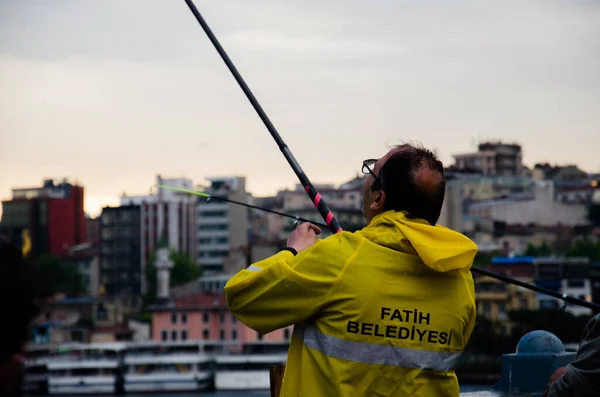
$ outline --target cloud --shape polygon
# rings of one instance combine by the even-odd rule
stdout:
[[[517,140],[525,146],[525,161],[581,162],[583,168],[598,169],[595,147],[599,147],[600,103],[600,3],[581,1],[435,1],[391,0],[304,1],[230,0],[223,2],[196,0],[197,6],[311,179],[316,181],[341,180],[356,173],[363,158],[380,155],[389,140],[417,140],[437,149],[448,162],[452,153],[467,151],[474,136]],[[143,0],[90,2],[77,0],[3,0],[0,7],[0,168],[16,169],[0,179],[0,195],[7,196],[14,185],[37,185],[43,177],[74,176],[86,184],[91,195],[101,197],[113,194],[146,192],[155,174],[186,175],[197,181],[214,174],[247,174],[249,188],[263,194],[295,183],[295,178],[267,131],[183,1]]]

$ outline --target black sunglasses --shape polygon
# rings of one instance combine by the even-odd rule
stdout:
[[[363,174],[368,175],[368,174],[372,175],[375,180],[371,187],[372,190],[376,190],[380,189],[380,178],[374,173],[373,169],[378,159],[368,159],[363,161],[363,163],[362,170]]]
[[[378,160],[379,159],[368,159],[363,161],[363,163],[362,170],[363,174],[370,174],[375,178],[377,178],[377,174],[376,176],[372,169],[375,165]]]

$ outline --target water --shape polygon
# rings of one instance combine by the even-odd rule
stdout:
[[[268,391],[251,391],[229,392],[202,392],[169,394],[163,394],[167,397],[199,397],[197,396],[209,397],[270,397],[270,392]],[[461,393],[477,392],[490,389],[490,386],[466,385],[460,385]],[[150,394],[124,394],[123,397],[148,397]],[[482,394],[482,397],[493,396],[500,396],[500,394],[492,393],[494,394]],[[85,395],[89,397],[107,397],[107,395]],[[160,394],[151,394],[151,396],[160,396]],[[41,395],[36,397],[42,397]]]

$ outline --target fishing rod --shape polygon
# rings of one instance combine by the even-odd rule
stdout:
[[[567,294],[563,294],[544,288],[517,280],[497,273],[492,272],[476,267],[471,267],[471,271],[493,278],[497,279],[506,283],[512,284],[537,292],[562,300],[565,304],[569,303],[588,308],[596,312],[600,310],[600,305],[573,297]]]
[[[324,200],[321,195],[310,181],[268,117],[225,51],[194,4],[192,0],[184,0],[221,57],[263,122],[301,183],[313,203],[325,221],[332,233],[342,232],[342,228]]]
[[[217,196],[201,192],[184,189],[176,188],[164,185],[157,185],[157,187],[179,192],[184,193],[196,195],[201,197],[205,197],[207,202],[213,199],[220,201],[227,202],[262,211],[293,219],[297,222],[307,222],[320,227],[327,229],[329,227],[325,224],[321,223],[312,221],[308,219],[274,210],[253,205],[242,202],[229,199],[221,196]]]
[[[300,181],[311,200],[325,221],[332,233],[342,232],[342,229],[337,220],[329,209],[325,201],[306,175],[253,94],[236,68],[231,60],[194,4],[192,0],[184,0],[208,37],[256,111]],[[580,305],[595,310],[600,310],[600,305],[595,304],[539,287],[523,283],[517,280],[510,279],[510,283],[524,287],[537,292],[544,293],[567,302]],[[477,268],[472,268],[472,271],[507,282],[509,278]],[[289,215],[285,215],[295,219],[296,217]]]
[[[471,272],[497,279],[506,283],[515,285],[562,300],[565,304],[569,303],[588,308],[594,311],[600,311],[600,305],[573,297],[569,295],[560,293],[531,284],[527,283],[496,273],[477,267],[471,267]],[[313,222],[310,220],[282,212],[273,210],[258,206],[252,205],[218,196],[211,195],[206,193],[172,187],[164,185],[157,185],[157,187],[208,198],[206,200],[214,199],[235,204],[262,211],[294,219],[297,221],[308,222],[321,227],[327,227],[327,225]]]

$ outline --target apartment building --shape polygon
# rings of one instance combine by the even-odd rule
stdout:
[[[461,171],[473,171],[478,172],[484,175],[512,176],[523,176],[525,169],[522,163],[522,149],[520,145],[514,144],[508,144],[500,142],[486,142],[478,145],[478,152],[454,155],[455,162],[454,169]]]
[[[197,203],[197,241],[196,246],[197,260],[202,266],[205,273],[211,273],[222,272],[233,273],[247,266],[247,257],[249,226],[249,213],[246,207],[218,200],[208,200],[199,196]],[[246,190],[246,177],[233,176],[209,178],[209,184],[202,189],[207,194],[218,196],[241,202],[248,202],[248,194]]]
[[[135,206],[140,208],[140,230],[141,236],[140,247],[141,251],[142,291],[146,292],[146,269],[161,240],[165,238],[169,250],[185,254],[192,260],[196,262],[196,206],[197,196],[189,194],[161,188],[156,188],[152,194],[131,196],[123,195],[120,200],[122,206]],[[183,178],[164,178],[157,174],[156,184],[180,189],[193,190],[194,186],[192,180]]]

